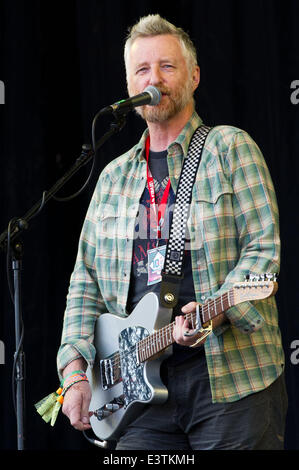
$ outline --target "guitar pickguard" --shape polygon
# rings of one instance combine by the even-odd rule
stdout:
[[[144,371],[145,363],[139,363],[138,354],[136,344],[143,339],[149,336],[149,332],[144,328],[140,326],[136,326],[134,327],[129,327],[123,330],[119,335],[119,349],[121,369],[121,374],[123,387],[123,391],[125,403],[125,408],[134,401],[138,401],[145,402],[151,399],[152,395],[152,391],[145,381],[145,376]]]

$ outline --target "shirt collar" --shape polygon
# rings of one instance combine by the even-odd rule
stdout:
[[[178,145],[183,153],[184,157],[186,157],[188,153],[188,148],[192,137],[195,131],[199,126],[203,124],[202,120],[199,116],[195,110],[191,117],[175,140],[168,147],[168,154],[171,155],[178,152],[176,151]],[[134,148],[133,146],[132,153],[129,159],[138,158],[140,162],[144,160],[144,156],[145,142],[149,132],[148,127],[143,133],[140,140]]]
[[[173,143],[170,144],[168,148],[168,154],[178,153],[176,151],[177,146],[179,146],[183,153],[184,157],[187,157],[189,145],[192,137],[194,133],[199,126],[203,124],[202,120],[195,111],[194,111],[191,117],[182,130]]]

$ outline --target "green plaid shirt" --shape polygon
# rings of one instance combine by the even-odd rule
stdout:
[[[245,275],[279,271],[280,249],[278,211],[273,184],[263,157],[258,147],[245,131],[230,126],[216,126],[208,135],[195,182],[188,224],[195,293],[197,301],[202,303],[208,298],[215,297],[232,287],[233,283],[243,281]],[[59,374],[68,363],[82,355],[91,366],[95,356],[93,337],[95,321],[100,314],[108,311],[123,317],[128,315],[126,308],[130,279],[135,221],[138,211],[140,198],[146,186],[146,161],[143,155],[147,129],[136,146],[123,155],[109,163],[100,176],[89,207],[80,238],[77,259],[70,283],[61,344],[58,354],[58,368]],[[213,401],[222,402],[233,401],[263,389],[272,383],[282,373],[284,360],[275,299],[271,297],[262,301],[244,302],[225,311],[230,323],[216,329],[205,343],[205,348]],[[172,189],[176,191],[183,160],[187,155],[188,146],[195,129],[203,123],[195,112],[175,141],[168,148],[168,166]]]

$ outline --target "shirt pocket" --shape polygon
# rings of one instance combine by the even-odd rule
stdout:
[[[194,185],[191,212],[193,216],[193,222],[194,230],[202,238],[201,242],[208,240],[214,240],[225,237],[234,237],[236,234],[233,206],[233,189],[231,183],[228,181],[223,172],[209,170],[204,176],[202,175],[196,180]]]
[[[116,240],[132,238],[132,231],[138,207],[135,203],[128,206],[120,200],[118,204],[107,203],[99,206],[97,210],[97,236],[104,241],[105,239]]]

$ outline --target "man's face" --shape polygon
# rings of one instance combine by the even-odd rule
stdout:
[[[195,67],[193,71],[188,70],[185,56],[183,54],[181,45],[177,38],[171,35],[160,35],[151,37],[139,38],[134,41],[129,52],[127,67],[127,75],[129,96],[131,96],[141,93],[149,85],[155,86],[161,91],[162,97],[160,103],[154,107],[148,105],[136,108],[136,111],[148,122],[162,122],[170,119],[188,106],[193,107],[193,93],[197,86],[199,81],[199,68]]]

